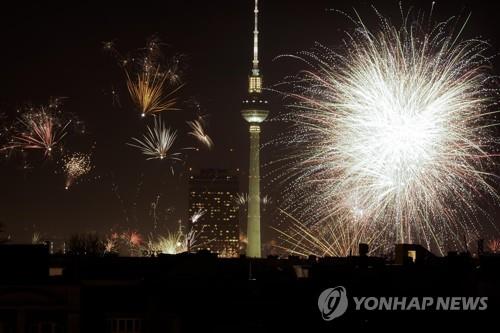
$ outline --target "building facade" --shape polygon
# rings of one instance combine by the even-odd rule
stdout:
[[[235,199],[239,191],[238,177],[226,170],[216,169],[204,169],[197,175],[190,176],[189,183],[189,205],[190,229],[192,232],[191,251],[204,250],[208,250],[221,256],[226,257],[233,257],[239,255],[239,234],[238,207]]]

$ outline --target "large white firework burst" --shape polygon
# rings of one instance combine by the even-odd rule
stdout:
[[[385,230],[382,239],[388,247],[395,242],[421,243],[441,252],[462,242],[464,237],[471,241],[480,234],[483,211],[477,203],[479,198],[497,198],[496,193],[490,183],[493,177],[488,166],[491,162],[493,143],[491,127],[496,125],[491,107],[494,102],[493,77],[488,73],[487,43],[477,39],[461,40],[460,35],[464,26],[454,19],[431,26],[429,18],[412,21],[409,13],[400,28],[379,15],[381,24],[378,30],[369,30],[360,19],[354,19],[357,30],[346,38],[342,51],[334,51],[322,46],[298,56],[310,67],[290,82],[291,107],[283,119],[293,124],[293,129],[276,141],[281,145],[286,144],[288,156],[278,162],[283,162],[285,173],[277,176],[286,186],[286,210],[305,224],[344,223],[357,223],[362,230]]]

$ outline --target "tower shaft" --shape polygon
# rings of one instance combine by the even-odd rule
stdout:
[[[260,158],[259,154],[260,144],[260,126],[255,124],[250,124],[250,144],[249,167],[249,181],[248,204],[247,227],[247,236],[248,240],[247,249],[247,256],[252,257],[261,257],[261,242],[260,219]]]
[[[258,0],[255,0],[254,16],[253,47],[253,57],[251,74],[249,77],[249,86],[247,99],[243,101],[242,117],[249,123],[250,141],[249,170],[248,205],[247,226],[247,249],[246,253],[248,257],[261,257],[260,201],[260,125],[267,117],[269,113],[267,109],[267,101],[262,90],[262,77],[259,70],[258,47],[258,38],[259,34],[258,27]]]

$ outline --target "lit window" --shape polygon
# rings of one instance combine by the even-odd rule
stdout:
[[[252,93],[260,93],[262,84],[261,82],[261,78],[257,76],[251,76],[249,79],[249,92]]]
[[[62,276],[63,274],[63,268],[61,267],[50,267],[49,270],[49,276]]]
[[[412,250],[410,250],[409,252],[408,250],[408,254],[407,256],[411,258],[414,263],[416,260],[416,251]]]

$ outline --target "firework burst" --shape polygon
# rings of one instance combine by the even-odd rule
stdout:
[[[66,176],[65,188],[68,189],[73,184],[81,177],[89,172],[92,168],[91,162],[89,154],[76,153],[71,155],[64,158],[64,166],[63,166]]]
[[[164,111],[179,110],[176,106],[177,102],[177,92],[181,89],[183,85],[181,81],[183,67],[180,55],[174,54],[169,61],[165,62],[162,52],[162,43],[156,36],[152,36],[147,42],[145,47],[135,51],[130,55],[125,57],[121,55],[116,48],[114,41],[109,41],[103,42],[103,49],[117,59],[119,64],[125,72],[126,86],[132,101],[140,112],[142,117]],[[118,96],[113,88],[112,92],[113,104],[120,104],[119,101],[115,102],[115,100]]]
[[[177,100],[175,94],[182,86],[180,85],[170,91],[169,93],[165,94],[165,83],[168,76],[160,71],[158,66],[155,71],[144,71],[131,76],[126,70],[127,86],[130,96],[140,111],[143,118],[147,115],[165,111],[180,110],[175,107]]]
[[[104,240],[104,247],[105,253],[112,253],[116,251],[118,246],[118,240],[117,238],[109,237]]]
[[[184,245],[184,235],[180,232],[176,232],[172,233],[168,232],[166,236],[160,236],[155,240],[150,240],[148,243],[148,250],[153,253],[171,254],[175,254],[180,253],[187,251]]]
[[[206,134],[203,121],[200,119],[201,120],[187,121],[188,126],[192,129],[191,130],[188,134],[192,135],[209,149],[213,148],[213,142],[211,138]]]
[[[493,102],[492,77],[487,71],[488,59],[485,55],[489,45],[478,39],[461,40],[452,28],[457,21],[450,20],[432,27],[430,18],[411,22],[409,13],[402,26],[398,28],[382,17],[380,30],[370,31],[360,19],[355,20],[357,30],[345,39],[345,51],[337,52],[321,46],[298,57],[311,67],[289,82],[292,92],[287,94],[292,100],[290,111],[281,119],[293,123],[293,129],[275,142],[286,147],[288,155],[275,163],[283,166],[274,170],[285,186],[286,210],[306,225],[323,225],[333,220],[349,225],[341,228],[349,231],[355,222],[355,230],[380,230],[385,234],[379,239],[388,244],[396,242],[422,243],[441,252],[450,247],[458,247],[463,237],[476,238],[481,232],[480,216],[486,215],[475,202],[483,197],[498,198],[489,182],[493,175],[486,170],[491,161],[493,140],[491,135],[492,115],[489,109]],[[364,217],[360,220],[355,217],[360,214]],[[368,241],[362,236],[359,241]]]
[[[122,233],[120,237],[130,248],[131,250],[139,248],[143,243],[143,236],[137,231],[130,230],[132,231],[127,231]]]
[[[66,129],[71,121],[67,121],[64,125],[49,108],[41,107],[40,108],[23,114],[19,119],[19,124],[15,129],[11,139],[2,149],[6,150],[15,149],[37,149],[44,150],[46,156],[50,155],[56,145],[61,142],[66,135]]]
[[[198,235],[200,234],[191,229],[188,233],[183,233],[181,229],[180,229],[175,232],[169,232],[164,236],[159,236],[155,239],[150,239],[147,244],[147,252],[154,254],[177,254],[186,252],[190,252],[200,246],[202,244],[198,244]]]
[[[148,156],[147,160],[156,159],[170,159],[179,160],[178,153],[171,153],[170,151],[176,139],[176,131],[173,131],[165,126],[159,117],[154,117],[154,127],[148,126],[146,134],[144,134],[142,140],[137,138],[132,138],[134,143],[129,143],[127,145],[140,149],[144,155]]]

